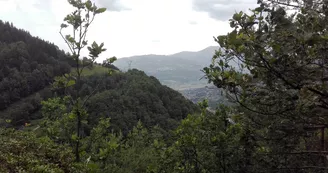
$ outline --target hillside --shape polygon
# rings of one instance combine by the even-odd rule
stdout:
[[[74,64],[65,52],[61,51],[53,44],[36,37],[31,36],[28,32],[21,29],[18,29],[11,24],[0,21],[0,119],[0,123],[5,123],[5,120],[10,120],[12,126],[19,126],[25,123],[32,122],[43,117],[40,111],[41,107],[40,100],[45,100],[54,96],[63,96],[63,93],[52,89],[50,85],[53,81],[54,77],[59,76],[74,70]],[[95,64],[90,68],[86,68],[83,72],[84,82],[81,92],[85,96],[95,88],[97,83],[101,83],[99,91],[95,96],[91,97],[88,104],[90,117],[90,121],[96,124],[98,119],[103,116],[112,118],[113,128],[126,132],[131,129],[140,119],[148,127],[153,126],[158,124],[166,129],[171,129],[176,126],[179,120],[196,110],[196,106],[191,102],[186,100],[181,94],[167,87],[161,85],[156,78],[148,76],[141,71],[134,70],[124,73],[119,72],[113,76],[104,76],[110,68],[118,69],[114,66],[106,67]],[[110,107],[101,107],[102,103],[110,103]]]
[[[99,92],[90,98],[87,105],[89,116],[89,124],[96,125],[100,117],[107,117],[111,118],[112,128],[116,131],[121,131],[125,134],[135,126],[139,120],[147,127],[151,127],[157,125],[166,130],[171,130],[178,125],[179,121],[185,118],[188,114],[196,112],[199,109],[192,102],[184,98],[182,94],[168,87],[164,86],[154,77],[146,75],[143,71],[133,69],[123,73],[117,73],[109,77],[105,75],[93,75],[85,78],[84,90],[82,92],[86,94],[92,92],[92,88],[96,87],[96,84],[102,81],[99,87]]]
[[[72,62],[63,51],[59,50],[57,46],[49,42],[33,36],[27,31],[14,27],[12,23],[0,21],[0,118],[9,117],[19,124],[24,123],[23,119],[29,119],[29,117],[40,109],[40,102],[42,98],[47,98],[52,96],[52,93],[49,87],[55,76],[59,76],[70,72],[71,67],[70,64]]]
[[[196,103],[200,102],[205,98],[208,100],[209,104],[209,108],[213,110],[214,109],[218,106],[219,103],[226,104],[226,105],[230,104],[229,100],[226,97],[224,92],[214,86],[208,86],[204,87],[198,88],[193,88],[181,90],[179,90],[183,95],[194,103]]]
[[[59,50],[58,47],[48,42],[32,36],[26,31],[16,28],[11,24],[7,22],[5,23],[0,20],[0,93],[0,111],[19,100],[41,90],[50,84],[54,76],[61,75],[70,71],[70,66],[68,63],[69,59],[66,57],[65,53]]]
[[[114,64],[119,68],[123,70],[126,70],[130,68],[136,68],[145,71],[149,75],[154,76],[159,79],[161,83],[170,87],[180,92],[187,98],[196,104],[204,99],[208,99],[212,109],[215,109],[218,103],[226,103],[228,102],[221,93],[221,90],[208,83],[206,79],[204,78],[204,74],[201,70],[205,67],[210,65],[213,56],[215,52],[219,47],[212,46],[196,52],[185,51],[170,55],[165,56],[163,55],[150,55],[136,56],[118,59]]]

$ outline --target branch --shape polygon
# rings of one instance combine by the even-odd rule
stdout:
[[[235,96],[235,101],[240,105],[250,111],[256,113],[264,115],[277,115],[285,113],[289,111],[294,110],[292,108],[286,109],[282,111],[279,111],[272,113],[267,112],[267,113],[262,112],[255,110],[251,108],[250,108],[241,102],[238,98],[237,92],[236,94],[235,92],[233,93]]]
[[[94,89],[86,98],[83,102],[82,107],[84,107],[86,103],[90,98],[98,89],[100,85],[104,80],[106,78],[102,78],[101,80]]]
[[[295,5],[288,3],[278,1],[272,0],[267,0],[273,4],[282,5],[289,7],[292,7],[300,9],[303,8],[304,10],[308,10],[310,9],[306,8],[305,9],[301,6],[299,5]],[[316,9],[311,8],[311,10],[312,10],[318,13],[323,13],[323,12]],[[316,5],[323,5],[323,3],[316,3]]]
[[[81,47],[82,42],[83,42],[85,41],[88,29],[88,28],[94,20],[95,16],[94,14],[90,22],[89,18],[88,17],[87,26],[86,24],[85,29],[83,33],[81,34],[80,32],[80,36],[79,45],[82,50],[82,45]],[[81,71],[85,68],[83,66],[80,71],[81,74],[83,72]],[[88,12],[89,14],[89,11]],[[82,29],[82,26],[81,27]]]
[[[75,50],[74,52],[71,46],[64,36],[63,37],[62,31],[62,27],[59,32],[61,36],[64,40],[68,46],[72,54],[76,53],[75,52]]]
[[[267,0],[270,2],[274,4],[275,3],[276,4],[283,5],[296,8],[303,8],[301,6],[297,5],[295,5],[288,3],[281,2],[273,0]]]

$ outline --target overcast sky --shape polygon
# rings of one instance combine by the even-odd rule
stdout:
[[[182,51],[197,51],[212,45],[217,45],[213,40],[213,36],[227,33],[230,29],[228,20],[235,11],[246,10],[255,6],[257,0],[92,0],[99,7],[107,7],[107,11],[98,16],[90,30],[89,39],[91,41],[105,42],[105,46],[108,50],[103,54],[103,58],[112,56],[123,57],[135,55],[150,54],[171,54]],[[58,32],[63,19],[72,10],[67,1],[68,0],[0,0],[0,20],[13,22],[16,27],[28,30],[31,34],[53,42],[61,48],[67,50],[65,45]]]

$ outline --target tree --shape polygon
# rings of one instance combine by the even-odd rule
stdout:
[[[28,32],[21,29],[18,29],[8,22],[4,22],[0,21],[0,72],[0,94],[3,98],[1,106],[0,105],[1,118],[11,119],[11,125],[16,127],[24,125],[26,118],[31,119],[35,114],[35,110],[26,110],[23,106],[17,106],[12,104],[19,102],[29,103],[26,97],[41,91],[51,84],[55,76],[59,76],[69,72],[71,68],[66,61],[69,60],[68,59],[64,52],[56,49],[56,46],[39,38],[31,36]],[[12,119],[13,115],[16,115],[15,120]],[[23,110],[18,110],[18,107],[23,108]],[[17,112],[26,112],[23,114]],[[38,106],[36,110],[40,110]],[[21,115],[22,117],[16,116]]]
[[[82,85],[82,75],[84,68],[92,65],[102,52],[107,51],[104,47],[104,43],[98,44],[94,42],[88,47],[88,40],[86,40],[88,30],[94,20],[95,16],[106,11],[106,8],[99,8],[89,0],[85,1],[79,0],[69,0],[68,2],[76,9],[64,18],[64,22],[65,23],[61,24],[60,34],[70,50],[71,56],[75,63],[75,68],[73,73],[67,74],[63,77],[58,77],[53,86],[60,88],[65,88],[66,93],[71,99],[71,105],[70,109],[71,113],[67,114],[71,119],[75,120],[75,132],[71,135],[72,139],[75,143],[74,151],[76,160],[78,163],[80,160],[80,149],[81,145],[80,143],[82,136],[82,129],[83,123],[88,123],[84,120],[86,120],[87,114],[85,109],[85,105],[87,101],[96,91],[98,87],[97,86],[89,96],[81,97],[80,92]],[[85,57],[81,61],[81,50],[87,46],[89,53],[89,58]],[[73,32],[70,34],[64,35],[62,30],[66,28],[71,28]],[[117,59],[115,57],[107,59],[109,64],[113,63]],[[109,74],[111,74],[113,70],[109,69]]]
[[[231,120],[239,113],[228,107],[221,105],[214,114],[207,111],[208,105],[208,101],[204,101],[199,104],[202,110],[201,114],[190,115],[181,122],[178,128],[174,132],[173,143],[167,147],[162,147],[159,156],[157,163],[154,168],[155,172],[197,173],[206,172],[230,173],[235,172],[254,172],[254,170],[248,169],[251,162],[247,162],[246,158],[252,158],[253,154],[245,157],[244,151],[250,150],[254,152],[253,147],[245,148],[248,145],[242,145],[247,136],[242,125]]]
[[[325,115],[328,109],[327,72],[327,18],[326,2],[317,1],[314,3],[302,1],[297,5],[280,1],[268,1],[259,1],[259,7],[251,11],[251,15],[243,12],[236,13],[230,21],[230,26],[234,30],[226,35],[218,36],[215,40],[221,47],[214,55],[212,64],[204,69],[207,78],[219,88],[225,89],[233,101],[239,104],[245,114],[247,126],[255,129],[254,134],[258,144],[262,147],[263,160],[258,163],[272,172],[282,172],[287,170],[291,172],[322,172],[327,169],[324,157],[318,153],[324,153],[324,137],[320,142],[313,141],[320,136],[308,129],[319,128],[325,128],[328,124],[328,120]],[[234,61],[240,62],[239,67],[234,67],[230,64]],[[295,12],[289,11],[287,7],[294,7]],[[320,162],[312,162],[312,160],[320,160]]]
[[[74,156],[70,150],[70,148],[65,145],[59,145],[55,143],[46,137],[38,138],[34,133],[23,131],[11,129],[10,128],[6,129],[0,128],[0,134],[1,138],[0,142],[1,146],[0,150],[2,154],[1,153],[0,160],[0,172],[56,172],[60,173],[69,172],[88,172],[92,171],[80,164],[74,163]]]

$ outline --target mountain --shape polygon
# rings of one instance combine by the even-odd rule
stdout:
[[[184,89],[197,88],[206,86],[207,82],[205,79],[200,79],[205,75],[201,71],[205,66],[209,66],[216,49],[219,48],[215,46],[207,47],[207,48],[197,52],[190,52],[186,51],[170,55],[149,55],[135,56],[123,58],[118,59],[114,64],[120,69],[125,70],[135,68],[144,71],[149,75],[154,76],[160,80],[162,84],[166,85],[174,89],[179,90]]]
[[[109,77],[105,74],[101,75],[93,75],[85,78],[84,85],[85,90],[83,91],[87,96],[100,81],[102,83],[99,87],[99,92],[90,98],[87,105],[87,109],[89,113],[89,124],[94,125],[98,123],[99,118],[103,116],[112,118],[111,119],[112,128],[116,131],[121,131],[125,134],[135,126],[139,120],[147,127],[152,127],[156,125],[166,130],[172,130],[178,125],[179,121],[183,119],[188,115],[198,111],[198,107],[190,101],[185,98],[182,94],[166,86],[164,86],[154,77],[149,77],[142,71],[134,69],[123,73],[119,72]]]
[[[0,110],[2,110],[19,100],[43,89],[51,83],[53,77],[67,73],[70,71],[70,66],[68,62],[69,60],[65,54],[65,52],[59,50],[58,47],[53,44],[38,38],[32,36],[26,31],[16,28],[8,22],[3,22],[0,20],[0,93]]]
[[[121,58],[116,61],[115,64],[119,69],[125,70],[133,68],[139,69],[145,71],[149,75],[153,76],[159,79],[161,83],[170,87],[180,92],[187,98],[193,102],[196,103],[204,99],[208,99],[210,108],[214,109],[218,103],[226,103],[228,102],[222,94],[221,90],[211,84],[208,84],[207,80],[203,78],[204,74],[201,70],[205,67],[211,64],[213,55],[215,54],[215,50],[220,48],[217,46],[211,46],[197,52],[185,51],[170,55],[150,55],[134,56],[125,58]]]
[[[26,31],[15,27],[10,22],[2,22],[0,19],[0,127],[10,121],[10,126],[17,127],[31,122],[34,126],[43,116],[41,101],[51,99],[55,96],[65,96],[64,92],[58,91],[51,88],[51,84],[56,76],[62,76],[63,74],[70,73],[74,68],[74,64],[66,53],[58,49],[56,45],[33,36]],[[99,87],[99,89],[87,104],[89,117],[89,128],[98,123],[99,117],[107,117],[111,118],[111,127],[117,131],[121,131],[126,133],[134,127],[139,120],[147,127],[151,127],[157,125],[166,130],[172,129],[177,126],[178,122],[190,113],[194,113],[199,108],[190,101],[184,98],[182,94],[166,86],[164,86],[154,77],[147,76],[143,71],[137,70],[130,70],[126,72],[119,72],[111,76],[107,76],[108,68],[117,69],[115,66],[103,66],[95,64],[90,68],[86,68],[83,72],[83,86],[80,92],[82,97],[86,97],[93,92],[93,88]]]
[[[33,36],[27,31],[14,27],[12,23],[0,21],[0,119],[6,117],[17,120],[16,124],[23,124],[25,119],[30,119],[32,115],[40,109],[40,102],[42,98],[47,98],[52,96],[52,93],[49,87],[55,77],[70,72],[72,60],[62,51],[55,45],[49,42]]]

